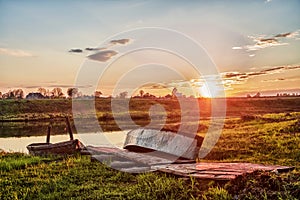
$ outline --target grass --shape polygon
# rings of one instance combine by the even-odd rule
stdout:
[[[153,199],[154,197],[160,199],[188,199],[194,193],[198,193],[197,188],[192,189],[182,180],[162,174],[157,174],[153,173],[134,175],[113,170],[100,163],[91,162],[88,156],[76,156],[74,157],[68,157],[58,161],[53,160],[47,163],[33,163],[29,164],[23,169],[12,169],[8,171],[1,168],[0,195],[0,199],[61,199],[65,198],[70,199]],[[9,162],[8,158],[14,155],[3,155],[0,160]]]
[[[299,199],[300,195],[300,134],[299,130],[300,112],[269,113],[263,114],[255,113],[258,109],[264,113],[261,107],[253,109],[255,114],[245,113],[237,116],[233,115],[226,119],[222,134],[217,144],[204,160],[212,162],[249,162],[295,166],[295,171],[281,174],[274,172],[256,172],[249,175],[245,175],[227,183],[210,181],[197,180],[192,178],[186,179],[161,173],[133,174],[128,174],[111,169],[100,163],[90,161],[89,157],[77,155],[71,157],[51,158],[35,157],[17,153],[0,153],[0,199]],[[147,121],[142,116],[148,116],[142,111],[150,106],[145,105],[140,101],[133,105],[133,113],[140,122]],[[169,125],[176,128],[178,111],[174,110],[172,114],[176,119],[170,119]],[[208,120],[200,120],[204,128],[199,130],[199,134],[204,134],[209,124]],[[98,112],[103,114],[107,104],[104,104]],[[253,104],[260,104],[265,106],[265,102],[258,100]],[[249,102],[245,102],[241,105],[252,104]],[[292,104],[296,109],[298,107]],[[172,112],[166,109],[168,113]]]

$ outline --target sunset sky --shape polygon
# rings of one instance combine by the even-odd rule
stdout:
[[[207,92],[201,76],[191,67],[189,62],[176,55],[156,49],[147,49],[129,54],[126,54],[138,47],[156,44],[163,44],[168,39],[173,42],[168,44],[172,48],[181,47],[187,55],[193,55],[196,49],[171,34],[149,34],[149,30],[142,27],[156,27],[186,36],[202,47],[215,65],[223,84],[227,96],[243,96],[260,92],[264,95],[276,94],[278,92],[300,93],[300,0],[292,0],[212,1],[75,1],[66,0],[58,1],[0,1],[0,91],[4,93],[13,88],[22,88],[27,92],[34,92],[39,87],[51,88],[60,86],[65,92],[67,88],[75,86],[85,93],[92,92],[96,87],[106,95],[112,94],[116,83],[121,84],[115,92],[143,89],[151,93],[158,95],[167,93],[176,87],[180,93],[189,94],[195,93],[204,96],[219,96],[212,91]],[[85,74],[85,81],[78,83],[77,78],[83,67],[91,69],[90,74]],[[124,31],[136,30],[142,30],[143,34],[137,33],[123,34]],[[106,73],[99,79],[92,77],[98,73]],[[202,62],[201,70],[211,67]],[[185,90],[189,85],[194,92]],[[127,74],[126,83],[121,80]],[[207,79],[211,80],[212,75]]]

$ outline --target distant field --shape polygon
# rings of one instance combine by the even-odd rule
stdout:
[[[132,129],[141,126],[147,126],[150,122],[149,109],[154,105],[159,104],[165,109],[166,113],[162,112],[157,112],[150,116],[154,125],[159,127],[163,126],[166,129],[177,131],[180,125],[182,124],[181,119],[182,114],[189,117],[189,123],[194,123],[199,124],[198,133],[205,133],[209,124],[209,120],[211,109],[211,103],[210,99],[199,99],[198,102],[200,113],[194,108],[193,103],[189,104],[189,99],[184,100],[188,106],[181,111],[179,102],[175,99],[131,99],[129,102],[129,110],[130,116],[126,115],[127,108],[125,100],[119,99],[114,99],[114,103],[118,110],[112,114],[111,107],[111,99],[102,98],[95,100],[95,104],[84,109],[84,113],[79,117],[86,118],[84,125],[88,131],[96,131],[89,119],[93,115],[89,114],[91,110],[96,109],[96,116],[103,131],[114,131],[122,129]],[[62,134],[65,128],[65,123],[64,116],[69,115],[74,132],[77,133],[72,118],[72,100],[68,99],[53,99],[49,100],[0,100],[0,120],[1,124],[0,131],[0,137],[40,135],[45,135],[51,117],[54,122],[52,134]],[[266,114],[271,113],[283,113],[300,112],[300,98],[295,97],[291,98],[286,97],[284,98],[228,98],[226,102],[227,108],[226,116],[228,119],[246,117]],[[84,104],[89,104],[90,100],[77,100]],[[200,123],[195,116],[201,116]],[[163,118],[166,118],[166,122],[164,122]]]
[[[43,100],[0,100],[0,120],[10,119],[14,119],[18,118],[23,119],[27,118],[30,119],[50,117],[48,116],[51,115],[58,116],[66,114],[72,115],[72,100],[68,99],[47,99]],[[275,97],[271,98],[226,98],[227,106],[227,117],[246,115],[244,114],[262,114],[271,113],[294,112],[300,112],[300,97]],[[179,102],[175,99],[138,99],[130,99],[130,109],[131,113],[142,112],[147,113],[151,105],[160,104],[169,112],[176,113],[180,112]],[[99,114],[111,113],[111,99],[107,98],[101,98],[95,100],[95,108]],[[198,99],[201,117],[209,117],[211,109],[211,99]],[[120,99],[114,99],[117,105],[119,101],[122,111],[125,107],[124,100]],[[91,100],[77,100],[84,102],[88,102]],[[188,99],[183,101],[190,101]],[[88,109],[95,109],[93,107]]]

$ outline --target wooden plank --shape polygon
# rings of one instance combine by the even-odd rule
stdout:
[[[235,178],[240,175],[251,173],[258,170],[266,171],[270,171],[277,170],[277,171],[284,170],[290,170],[294,169],[294,167],[271,165],[256,164],[248,163],[212,163],[204,162],[206,163],[183,164],[171,164],[162,166],[158,166],[155,168],[159,171],[170,173],[177,175],[184,176],[190,176],[198,178],[206,179],[223,180],[230,180]]]
[[[110,147],[96,147],[88,146],[87,149],[93,154],[112,154],[123,158],[148,165],[157,165],[170,164],[176,161],[177,157],[175,156],[169,156],[169,157],[164,154],[160,154],[159,152],[155,152],[141,153],[131,152],[125,149],[121,149]],[[189,162],[187,163],[196,162],[193,160],[187,160],[189,159],[183,160],[183,159],[178,162],[184,163],[182,162]]]
[[[129,168],[122,168],[118,170],[129,173],[141,173],[154,171],[156,170],[154,170],[149,167],[133,167]]]
[[[113,161],[108,165],[113,168],[118,168],[122,169],[123,168],[128,168],[139,167],[142,165],[140,164],[135,162],[129,161],[117,161],[115,160]],[[145,167],[144,164],[143,167]]]

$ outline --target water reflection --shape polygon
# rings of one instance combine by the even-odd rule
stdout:
[[[113,145],[120,148],[122,147],[125,140],[125,136],[128,131],[116,131],[114,132],[94,133],[74,134],[74,139],[78,139],[84,143],[85,145],[102,146],[109,146]],[[0,138],[0,149],[1,149],[7,152],[19,152],[28,153],[26,146],[32,143],[36,143],[45,142],[46,140],[46,136],[32,136],[28,137],[12,137]],[[55,135],[51,136],[50,141],[52,143],[54,143],[69,140],[69,136],[66,134],[62,135]]]
[[[34,136],[39,136],[46,135],[48,126],[49,126],[49,122],[47,121],[31,121],[27,122],[0,122],[0,138],[7,137],[15,137]],[[65,120],[57,120],[52,123],[51,135],[58,135],[65,134],[67,133],[66,124]],[[85,120],[83,125],[85,132],[99,132],[98,127],[94,127],[90,122],[89,124],[89,120]],[[73,132],[76,133],[76,129],[72,121],[71,120],[71,124]]]

